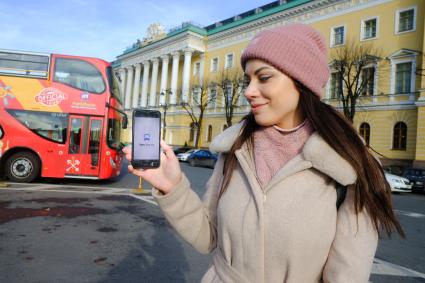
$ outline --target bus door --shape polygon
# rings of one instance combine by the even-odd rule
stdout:
[[[100,159],[100,145],[102,129],[102,118],[76,115],[70,115],[69,140],[68,153],[68,157],[66,161],[66,168],[65,175],[82,176],[98,176]]]

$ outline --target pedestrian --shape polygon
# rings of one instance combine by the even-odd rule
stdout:
[[[154,186],[153,195],[166,218],[180,235],[201,253],[213,253],[213,261],[201,282],[290,282],[294,283],[315,282],[368,282],[380,232],[396,231],[404,237],[403,231],[392,210],[390,189],[379,163],[368,150],[352,125],[335,109],[321,101],[322,90],[329,78],[327,51],[324,37],[310,26],[302,24],[291,24],[260,32],[251,40],[241,56],[241,64],[245,74],[246,86],[244,94],[251,106],[251,111],[240,123],[227,129],[215,138],[209,147],[220,154],[202,202],[191,189],[189,181],[181,171],[178,161],[170,147],[162,141],[161,168],[138,171],[129,166],[130,172],[142,177]],[[341,205],[337,208],[337,183],[346,187],[346,194]],[[130,149],[126,149],[126,158],[130,159]]]

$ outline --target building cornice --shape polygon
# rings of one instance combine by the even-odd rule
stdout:
[[[166,38],[150,45],[145,46],[137,50],[127,54],[118,57],[118,59],[121,63],[121,67],[125,67],[131,65],[147,60],[160,57],[164,55],[171,54],[174,52],[179,51],[186,49],[190,49],[196,52],[205,52],[206,47],[205,45],[204,38],[196,34],[189,32],[179,34],[171,38]]]
[[[397,110],[414,110],[418,107],[414,104],[408,103],[410,104],[393,104],[371,105],[367,105],[357,106],[356,108],[356,112],[380,111]],[[343,107],[341,106],[332,106],[339,111],[343,111]]]
[[[237,27],[228,29],[222,32],[209,36],[208,37],[208,51],[211,51],[240,43],[247,42],[256,34],[265,28],[270,28],[283,25],[287,23],[300,22],[309,24],[323,20],[328,18],[346,14],[378,5],[385,4],[394,0],[358,0],[354,1],[346,0],[316,0],[295,7],[291,9],[285,10],[245,24]]]

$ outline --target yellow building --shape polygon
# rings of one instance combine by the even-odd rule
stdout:
[[[186,103],[197,119],[199,112],[198,102],[203,92],[207,98],[215,98],[206,107],[199,138],[199,146],[206,147],[214,136],[220,133],[226,126],[225,103],[220,86],[225,72],[240,72],[239,59],[244,47],[255,34],[265,29],[294,22],[307,23],[319,30],[326,38],[330,53],[335,49],[352,42],[362,45],[368,44],[380,50],[380,57],[370,61],[363,72],[374,78],[368,85],[364,95],[359,99],[354,120],[355,126],[385,164],[411,164],[425,168],[425,73],[423,64],[425,47],[424,34],[425,16],[425,1],[421,0],[280,0],[237,15],[205,27],[201,27],[188,22],[166,33],[162,33],[158,25],[153,25],[147,38],[134,44],[120,55],[114,63],[115,69],[120,75],[125,107],[129,111],[137,106],[166,111],[166,142],[176,145],[192,144],[196,138],[191,118],[181,104]],[[324,93],[324,100],[341,110],[337,86],[341,82],[330,61],[331,77]],[[239,121],[249,110],[246,100],[241,95],[233,117],[233,122]],[[128,130],[123,137],[124,141],[131,141],[131,134]],[[205,93],[198,85],[205,86]]]

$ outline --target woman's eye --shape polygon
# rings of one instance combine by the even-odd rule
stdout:
[[[270,78],[272,77],[270,76],[260,76],[259,79],[261,82],[265,82]]]

